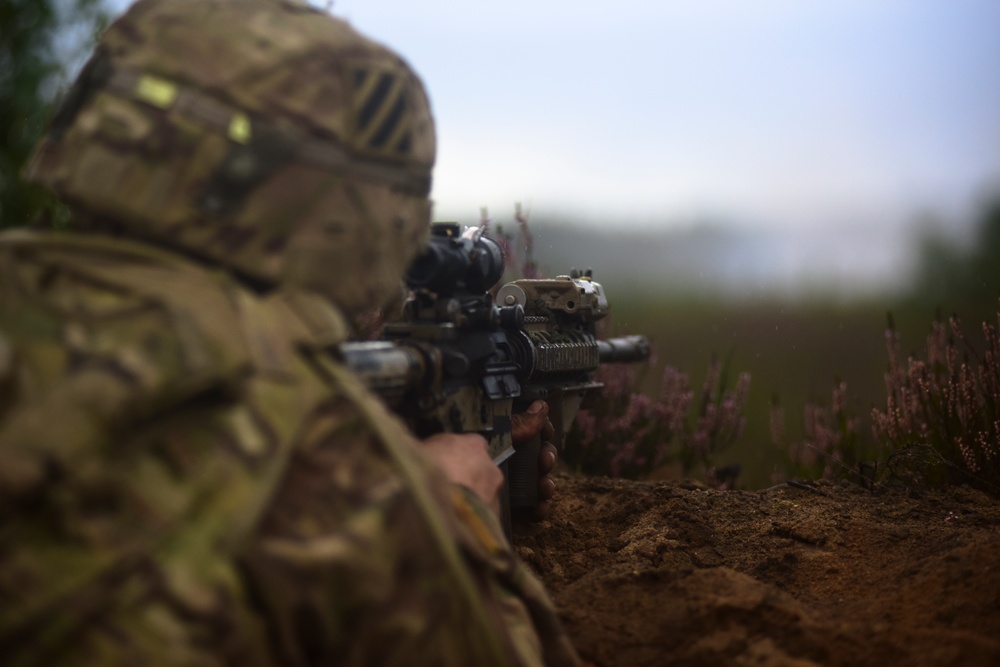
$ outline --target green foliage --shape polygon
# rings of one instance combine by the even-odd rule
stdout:
[[[80,61],[83,53],[90,50],[94,37],[107,20],[101,0],[5,0],[0,6],[0,126],[0,227],[28,224],[46,209],[57,218],[58,203],[44,190],[20,181],[19,174],[49,117],[50,109],[69,68]]]
[[[975,223],[972,241],[966,248],[939,236],[929,235],[924,238],[921,245],[917,278],[908,298],[911,302],[933,309],[945,306],[986,318],[993,309],[1000,294],[1000,194],[985,202]]]

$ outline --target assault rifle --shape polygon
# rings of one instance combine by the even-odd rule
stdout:
[[[434,223],[428,246],[409,267],[405,282],[412,292],[404,307],[405,320],[384,326],[383,340],[342,344],[343,360],[423,438],[439,432],[478,432],[487,439],[491,456],[504,472],[506,483],[502,498],[505,530],[510,538],[510,513],[538,506],[540,440],[513,448],[510,417],[540,398],[548,403],[557,445],[561,444],[584,400],[603,386],[593,378],[600,363],[640,361],[649,358],[650,346],[646,337],[635,336],[598,340],[594,324],[608,313],[608,303],[601,285],[593,280],[589,271],[550,279],[520,279],[504,284],[494,297],[489,289],[499,282],[506,267],[502,247],[474,226],[463,231],[455,223]]]

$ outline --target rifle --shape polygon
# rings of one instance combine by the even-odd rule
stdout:
[[[504,529],[510,539],[510,514],[538,507],[540,438],[513,448],[510,417],[540,398],[548,403],[557,446],[562,444],[579,408],[603,386],[593,378],[601,363],[642,361],[650,356],[650,344],[643,335],[598,340],[594,326],[610,310],[602,286],[593,280],[590,271],[547,279],[520,279],[505,284],[494,294],[490,291],[503,277],[506,262],[501,246],[475,226],[462,231],[455,223],[434,223],[428,245],[407,270],[406,283],[411,292],[404,306],[404,320],[384,325],[383,340],[341,344],[342,360],[405,420],[420,438],[441,432],[478,432],[487,439],[491,456],[504,473],[505,486],[501,499]]]

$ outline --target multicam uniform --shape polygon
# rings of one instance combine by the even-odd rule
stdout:
[[[64,195],[89,233],[8,232],[0,236],[0,654],[5,665],[239,665],[395,664],[488,665],[575,664],[576,658],[538,581],[515,559],[490,512],[471,493],[447,483],[406,431],[337,361],[337,344],[347,336],[344,317],[390,292],[427,228],[426,186],[411,156],[433,162],[433,135],[421,88],[403,64],[330,17],[280,0],[145,0],[111,27],[28,172]],[[329,143],[303,142],[297,112],[326,104],[330,133],[306,128]],[[199,56],[203,41],[237,65],[179,68],[170,64]],[[318,82],[324,76],[350,91],[346,105]],[[397,164],[372,154],[383,149],[410,156]],[[307,82],[275,102],[272,94],[295,81]],[[347,144],[348,165],[334,163]]]
[[[421,459],[409,435],[335,360],[335,344],[346,332],[341,317],[321,299],[291,292],[259,298],[234,281],[147,246],[99,237],[6,233],[0,247],[0,318],[5,343],[0,465],[3,508],[0,550],[0,648],[5,664],[381,664],[534,664],[542,653],[536,629],[556,663],[564,640],[538,585],[504,546],[497,527],[475,500],[449,486]]]

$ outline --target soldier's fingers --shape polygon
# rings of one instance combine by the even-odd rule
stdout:
[[[554,497],[556,490],[556,483],[549,477],[543,477],[539,482],[539,496],[541,501],[546,501]]]
[[[515,443],[525,442],[540,434],[544,434],[547,425],[551,427],[548,420],[549,406],[543,401],[537,400],[530,405],[527,410],[512,416],[512,437]]]
[[[552,441],[555,437],[555,430],[553,425],[550,420],[546,419],[546,421],[542,429],[541,435],[542,441]]]
[[[422,450],[438,467],[452,483],[467,487],[475,493],[499,515],[499,495],[503,482],[503,475],[490,457],[485,439],[477,434],[448,434],[435,435],[423,441]]]
[[[546,475],[553,470],[558,460],[558,452],[555,446],[550,442],[543,443],[539,453],[539,470],[541,475]]]

